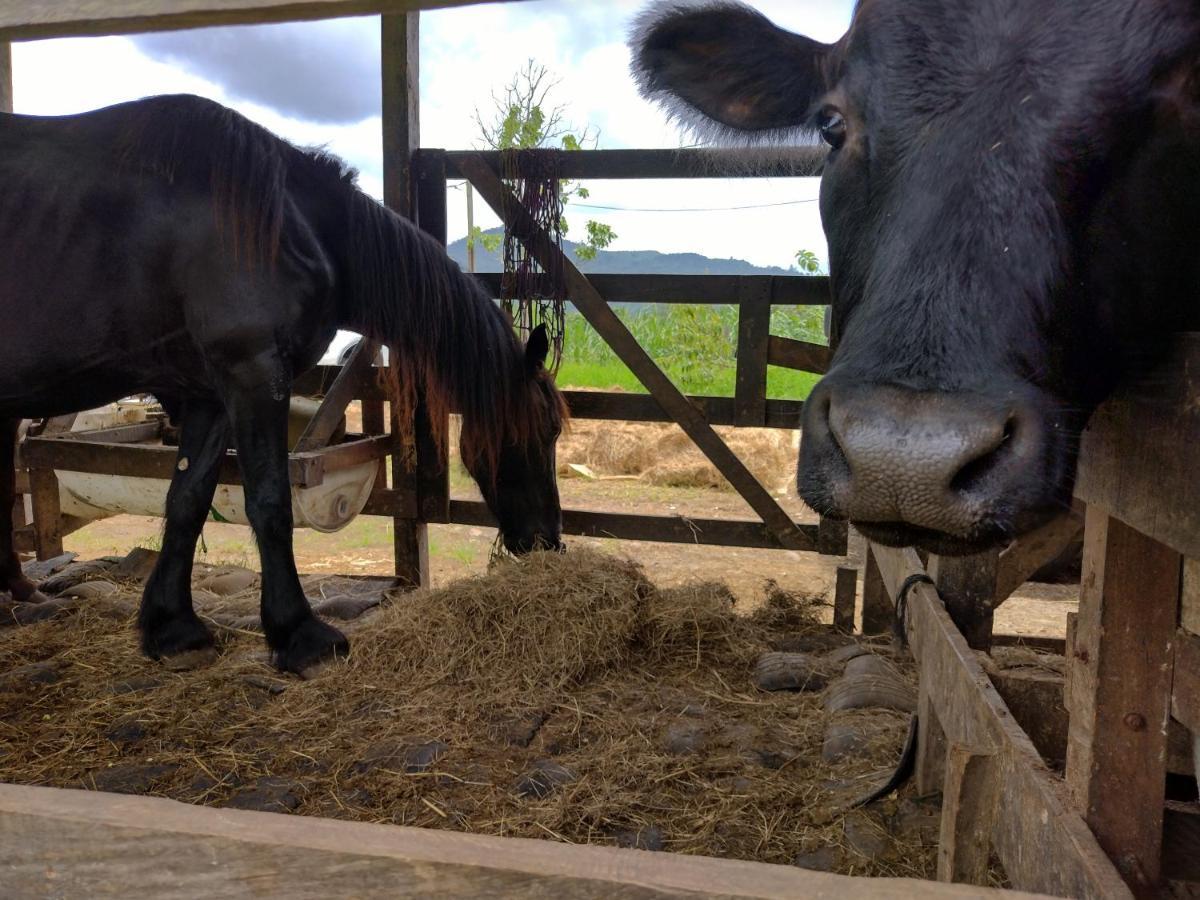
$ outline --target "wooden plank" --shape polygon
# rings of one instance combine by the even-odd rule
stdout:
[[[734,401],[735,425],[761,427],[766,423],[767,364],[767,343],[770,337],[771,302],[769,287],[743,283],[738,296],[738,335],[736,353],[735,396]]]
[[[588,279],[605,300],[611,303],[652,303],[710,305],[734,305],[742,290],[761,290],[770,293],[772,306],[829,305],[829,277],[800,275],[790,276],[683,275],[665,274],[610,274],[588,273]],[[496,298],[500,292],[501,272],[486,272],[474,274]]]
[[[917,582],[908,593],[908,638],[919,667],[921,684],[926,687],[949,740],[978,752],[995,752],[998,782],[1005,787],[997,793],[991,836],[992,847],[1014,887],[1067,897],[1131,897],[1130,892],[1078,813],[1074,812],[1066,786],[1048,770],[1028,736],[1021,731],[930,585]],[[888,592],[894,595],[909,576],[925,572],[916,551],[871,545]]]
[[[743,149],[656,149],[559,151],[555,168],[564,179],[675,179],[760,177],[809,177],[819,174],[827,155],[826,149],[817,145],[756,151]],[[495,151],[452,151],[447,153],[447,177],[475,180],[471,172],[478,159],[494,171],[499,171],[500,154]]]
[[[347,408],[354,398],[362,392],[360,386],[365,380],[374,380],[374,361],[379,351],[379,345],[373,340],[363,339],[353,349],[349,358],[326,393],[315,416],[310,420],[294,449],[301,452],[318,450],[328,445],[342,420]]]
[[[420,145],[419,88],[419,14],[385,15],[381,20],[383,154],[383,190],[385,204],[402,215],[412,218],[415,214],[414,154]],[[428,532],[426,523],[416,519],[394,518],[393,523],[395,571],[402,583],[414,587],[429,586]],[[401,421],[393,403],[391,409],[391,430],[395,443],[392,458],[392,486],[400,493],[413,493],[420,504],[419,455],[417,429],[416,421]]]
[[[1200,333],[1179,334],[1165,363],[1157,368],[1150,384],[1132,384],[1122,388],[1097,409],[1083,435],[1075,495],[1083,500],[1107,508],[1115,517],[1189,557],[1200,558],[1200,480],[1195,477],[1200,468],[1200,384],[1193,373],[1200,371]]]
[[[63,533],[60,525],[61,517],[59,483],[53,469],[39,468],[29,469],[35,550],[39,560],[50,559],[63,553]]]
[[[21,40],[128,33],[239,24],[267,23],[375,14],[402,14],[415,10],[461,6],[498,0],[61,0],[31,3],[26,0],[0,0],[0,39]]]
[[[655,516],[585,510],[563,510],[563,533],[568,535],[702,545],[710,545],[762,549],[786,549],[816,552],[816,527],[810,525],[798,526],[798,541],[784,548],[773,533],[763,523],[748,520],[691,518],[679,516]],[[495,527],[496,521],[483,502],[451,499],[449,521],[454,524]]]
[[[999,551],[986,551],[981,553],[958,557],[930,556],[929,572],[951,617],[972,648],[986,650],[991,646]]]
[[[97,442],[114,444],[139,443],[156,440],[162,435],[163,419],[154,419],[149,421],[84,431],[70,432],[71,439],[86,442]],[[47,430],[42,435],[52,434]]]
[[[652,395],[595,391],[578,391],[566,390],[564,394],[573,418],[649,422],[672,422],[673,420]],[[803,401],[779,400],[766,400],[763,427],[794,430],[799,428],[803,409]],[[735,410],[733,397],[688,396],[687,400],[698,409],[710,425],[728,426],[734,424]]]
[[[547,269],[556,254],[561,257],[572,302],[636,376],[787,548],[804,549],[805,541],[789,515],[712,429],[704,418],[654,362],[621,321],[569,259],[561,255],[548,236],[516,200],[495,171],[478,155],[461,157],[460,165],[483,198],[525,244],[531,255]]]
[[[1163,799],[1165,789],[1167,733],[1181,563],[1178,553],[1109,515],[1102,507],[1087,507],[1082,588],[1068,675],[1072,682],[1066,777],[1074,802],[1135,893],[1146,896],[1156,895],[1160,876]]]
[[[836,571],[836,578],[834,595],[833,626],[837,630],[847,634],[852,634],[854,630],[857,593],[858,570],[850,567],[838,567]]]
[[[8,41],[0,39],[0,113],[11,113],[13,109],[13,83],[11,47]]]
[[[918,735],[917,754],[914,765],[914,774],[919,793],[924,797],[943,791],[946,775],[947,738],[938,717],[935,701],[927,685],[921,681],[918,694]]]
[[[831,348],[826,346],[772,335],[769,340],[767,351],[769,364],[782,367],[821,374],[827,373],[831,363],[833,352]]]
[[[1182,628],[1175,634],[1173,676],[1171,691],[1171,716],[1181,723],[1194,733],[1200,734],[1200,637]]]
[[[1183,565],[1180,612],[1180,626],[1194,634],[1200,634],[1200,559],[1186,558]]]
[[[998,606],[1007,599],[1029,579],[1041,567],[1054,559],[1070,544],[1080,538],[1083,528],[1083,510],[1076,510],[1058,517],[1031,532],[1024,534],[1001,552],[997,564],[993,606]]]
[[[898,900],[916,895],[938,898],[1021,896],[903,879],[858,879],[789,866],[574,845],[542,840],[500,837],[188,805],[167,799],[5,784],[0,787],[0,835],[5,847],[5,894],[16,898],[49,896],[155,898],[331,897],[387,898],[424,896],[564,898],[623,898],[627,900],[696,897]]]
[[[992,750],[980,751],[955,743],[947,751],[938,852],[938,881],[985,884],[988,877],[992,833],[996,812],[996,799],[1000,786],[997,780],[998,768],[996,754]]]
[[[893,602],[883,581],[873,550],[874,545],[867,542],[864,562],[864,581],[862,611],[862,633],[866,635],[886,633],[892,629],[895,615]]]

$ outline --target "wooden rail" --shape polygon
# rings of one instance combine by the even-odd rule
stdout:
[[[820,174],[827,152],[826,147],[814,146],[759,151],[712,149],[658,149],[559,151],[557,161],[557,169],[561,177],[571,179],[677,179],[761,177],[809,177]],[[447,177],[471,180],[474,166],[480,161],[494,171],[501,171],[501,153],[494,151],[451,151],[445,153]],[[521,155],[519,150],[516,157],[518,169]]]

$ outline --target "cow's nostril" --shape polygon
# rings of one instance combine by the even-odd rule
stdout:
[[[954,475],[948,485],[954,493],[964,494],[980,488],[1015,442],[1018,426],[1016,415],[1010,415],[996,439],[981,444],[974,457],[967,461]]]

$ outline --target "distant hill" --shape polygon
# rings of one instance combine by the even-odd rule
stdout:
[[[736,275],[797,275],[797,271],[776,267],[760,267],[743,260],[710,258],[696,253],[663,253],[651,250],[634,251],[616,250],[600,251],[593,261],[580,260],[574,253],[575,243],[564,239],[563,246],[569,257],[585,274],[627,274]],[[481,246],[476,246],[476,272],[502,272],[501,250],[490,254]],[[467,255],[466,238],[450,243],[448,254],[465,269]],[[488,233],[501,233],[498,229]]]

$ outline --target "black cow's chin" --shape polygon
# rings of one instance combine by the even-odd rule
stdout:
[[[985,529],[968,538],[959,537],[928,529],[903,523],[853,522],[854,527],[865,537],[872,542],[892,547],[913,547],[931,553],[946,556],[962,556],[982,552],[1007,543],[1011,537],[1000,528]]]

